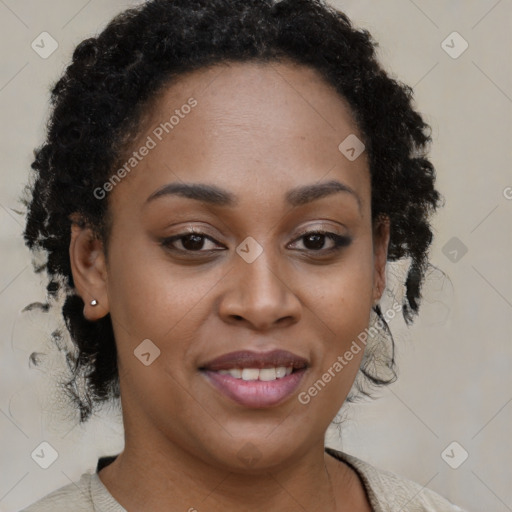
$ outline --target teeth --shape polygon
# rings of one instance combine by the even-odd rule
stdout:
[[[242,380],[247,381],[259,380],[258,379],[260,371],[259,369],[244,368],[242,371]]]
[[[287,375],[287,369],[284,367],[279,367],[275,369],[276,377],[278,378],[282,378]],[[290,369],[291,371],[291,368]]]
[[[258,369],[252,368],[246,368],[242,369],[236,368],[228,370],[219,370],[218,374],[229,375],[235,378],[244,380],[245,381],[253,381],[257,380],[264,381],[271,381],[282,378],[291,374],[294,369],[291,367],[275,367],[271,368]]]
[[[276,369],[274,368],[266,368],[268,369],[263,369],[259,370],[259,380],[264,381],[269,381],[276,380]]]
[[[221,374],[230,375],[233,377],[238,378],[242,378],[242,370],[240,369],[234,369],[230,370],[219,370],[218,373]]]

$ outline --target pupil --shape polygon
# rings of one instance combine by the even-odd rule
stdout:
[[[204,241],[202,235],[190,234],[183,238],[182,243],[183,246],[188,250],[198,250],[202,248],[203,244]]]
[[[307,236],[305,242],[306,247],[307,247],[310,249],[322,249],[324,244],[324,239],[325,235],[321,234],[313,234]],[[310,246],[308,247],[307,239],[308,240],[313,240],[313,244],[309,244]]]

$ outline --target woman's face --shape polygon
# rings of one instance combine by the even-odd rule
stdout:
[[[108,197],[112,221],[106,265],[103,269],[101,252],[94,252],[96,280],[74,276],[85,297],[95,296],[101,303],[95,308],[86,306],[85,314],[92,320],[110,311],[116,339],[127,444],[186,452],[218,467],[241,468],[271,467],[323,443],[325,430],[343,403],[358,371],[362,349],[332,377],[332,368],[368,325],[371,307],[382,291],[389,227],[372,228],[370,177],[366,152],[357,157],[360,133],[341,97],[310,68],[288,64],[238,63],[199,70],[183,77],[159,96],[125,165]],[[315,393],[307,392],[331,367],[331,379]]]

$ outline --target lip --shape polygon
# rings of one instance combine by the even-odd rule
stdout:
[[[308,367],[310,363],[304,358],[285,350],[275,350],[267,352],[259,352],[244,350],[225,354],[202,365],[199,369],[212,371],[227,370],[234,368],[252,368],[261,369],[271,367],[280,367],[278,366],[292,367],[297,370]]]
[[[306,368],[296,371],[285,377],[277,379],[273,381],[246,381],[228,375],[206,370],[202,370],[208,381],[213,384],[214,388],[240,405],[251,408],[265,408],[279,405],[291,396],[298,387],[306,371]]]
[[[258,408],[275,407],[287,400],[295,392],[303,378],[309,366],[308,360],[290,352],[282,350],[275,350],[269,352],[261,353],[250,351],[241,351],[229,353],[219,357],[203,365],[199,369],[213,387],[227,397],[240,405],[250,408]],[[255,368],[260,369],[279,366],[293,367],[294,371],[290,375],[270,381],[245,381],[226,374],[221,374],[217,371],[238,368]]]

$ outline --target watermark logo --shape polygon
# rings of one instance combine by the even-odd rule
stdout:
[[[238,451],[237,455],[238,459],[248,466],[252,467],[261,459],[262,455],[259,449],[252,442],[248,442]]]
[[[350,161],[354,161],[365,151],[365,145],[355,134],[351,134],[343,140],[338,147],[339,151]]]
[[[262,246],[253,238],[249,236],[245,239],[237,246],[236,251],[247,263],[251,263],[255,261],[259,257],[263,251]]]
[[[43,59],[49,58],[58,48],[58,42],[47,32],[42,32],[32,41],[31,46],[34,51]]]
[[[146,366],[150,365],[160,356],[161,352],[159,348],[149,339],[145,339],[138,345],[134,351],[134,355]]]
[[[455,31],[450,34],[442,41],[441,46],[444,51],[453,59],[457,59],[466,51],[469,46],[468,42],[464,39],[460,33]]]
[[[44,441],[35,448],[31,454],[31,458],[43,469],[47,469],[56,461],[58,457],[58,453],[55,449],[50,443]]]
[[[468,251],[468,247],[457,237],[453,237],[443,246],[442,250],[443,254],[451,261],[456,264]]]
[[[441,457],[452,469],[456,469],[462,465],[467,459],[469,455],[462,445],[455,441],[454,441],[445,448],[441,454]]]

